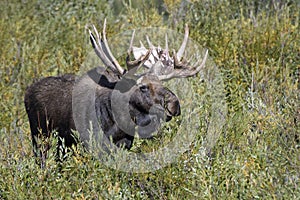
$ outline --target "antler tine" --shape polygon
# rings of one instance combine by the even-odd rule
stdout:
[[[190,67],[186,66],[182,66],[182,67],[178,69],[174,69],[171,73],[163,75],[159,75],[158,78],[159,80],[164,81],[169,80],[173,78],[184,78],[192,76],[198,73],[204,66],[206,62],[208,54],[208,50],[206,50],[204,57],[201,64],[195,69],[193,69]]]
[[[139,41],[141,46],[141,47],[145,48],[144,43],[143,45],[142,41]]]
[[[188,41],[189,31],[188,25],[186,23],[185,28],[185,32],[184,39],[180,48],[177,53],[177,59],[180,61],[182,57],[186,47]]]
[[[178,60],[175,49],[172,50],[174,62],[174,67],[175,69],[178,68],[182,67],[182,65],[180,61]]]
[[[107,55],[112,63],[118,71],[121,74],[119,75],[123,75],[125,70],[123,69],[115,58],[112,54],[108,45],[108,43],[106,37],[106,19],[104,20],[103,29],[103,39],[104,47],[107,52]]]
[[[94,31],[96,35],[96,39],[95,37],[90,29],[89,30],[90,40],[95,51],[97,55],[107,67],[109,67],[112,71],[116,72],[116,68],[115,67],[110,60],[106,56],[101,44],[101,38],[95,26],[93,24],[92,26]]]
[[[133,30],[132,36],[130,41],[130,45],[128,51],[127,50],[128,56],[130,56],[130,52],[131,53],[133,49],[132,50],[133,46],[133,42],[135,34],[135,30]]]
[[[152,48],[150,49],[155,48],[153,44],[151,42],[147,34],[146,39],[147,40],[149,47]]]
[[[168,37],[166,33],[165,38],[165,51],[167,55],[168,57],[169,55],[168,42]]]

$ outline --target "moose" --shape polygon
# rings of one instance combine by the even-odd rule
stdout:
[[[94,25],[88,30],[91,43],[95,52],[105,66],[95,68],[86,73],[82,78],[72,74],[67,74],[59,76],[52,76],[44,78],[34,83],[26,89],[24,101],[26,110],[29,120],[34,155],[44,163],[49,149],[50,145],[43,146],[39,141],[42,138],[49,138],[51,134],[56,131],[60,139],[57,146],[59,149],[63,142],[66,147],[70,147],[79,142],[73,135],[73,130],[78,130],[80,140],[84,143],[88,138],[88,132],[77,126],[78,121],[85,119],[87,124],[89,120],[78,108],[89,106],[95,111],[96,120],[99,122],[101,129],[106,137],[110,138],[115,146],[130,149],[132,145],[136,133],[142,138],[150,138],[152,132],[157,131],[160,126],[161,121],[169,122],[172,118],[181,114],[179,99],[175,94],[163,85],[162,81],[166,81],[175,78],[182,78],[194,76],[204,67],[208,53],[206,50],[203,60],[191,65],[183,56],[188,40],[189,30],[186,24],[184,38],[178,51],[173,50],[171,54],[168,48],[167,35],[166,40],[165,48],[157,47],[152,44],[147,36],[147,41],[149,46],[148,50],[141,42],[141,47],[133,46],[135,31],[133,31],[127,55],[126,61],[127,69],[123,69],[111,52],[106,37],[106,19],[103,25],[102,33],[98,32]],[[117,103],[120,109],[115,110],[114,93],[117,93],[119,101]],[[79,99],[85,97],[92,98],[92,104],[87,104]],[[92,87],[95,93],[87,94]],[[139,69],[144,69],[143,73],[137,73]]]

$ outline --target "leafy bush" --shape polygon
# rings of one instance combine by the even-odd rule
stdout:
[[[183,199],[249,199],[260,198],[297,199],[300,195],[300,95],[299,77],[300,61],[299,12],[300,4],[296,1],[233,1],[229,0],[215,1],[154,1],[146,5],[139,3],[144,1],[79,1],[75,3],[65,1],[15,1],[0,1],[0,27],[1,31],[0,44],[0,74],[1,108],[0,121],[0,199]],[[89,50],[89,41],[85,28],[86,24],[99,23],[106,17],[109,22],[108,33],[113,36],[120,30],[152,26],[168,27],[183,33],[184,24],[188,22],[192,39],[208,49],[221,74],[225,87],[223,92],[228,110],[225,123],[219,138],[209,151],[205,148],[206,134],[213,98],[208,96],[207,104],[199,105],[197,139],[191,144],[190,149],[182,154],[176,162],[154,172],[142,173],[127,173],[109,168],[78,147],[79,154],[70,155],[61,166],[56,163],[53,155],[55,144],[51,150],[46,169],[40,169],[33,158],[29,125],[23,103],[24,90],[27,86],[41,77],[78,71]],[[177,123],[172,122],[165,134],[149,141],[137,140],[132,151],[141,152],[157,148],[162,142],[166,144],[172,139]],[[197,84],[200,78],[191,81],[199,99],[208,86],[204,84]],[[113,7],[119,7],[116,12]]]

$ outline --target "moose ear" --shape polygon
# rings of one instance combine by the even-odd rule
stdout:
[[[114,89],[118,90],[122,93],[128,92],[135,84],[136,86],[136,82],[135,80],[124,77],[116,84],[116,85]]]
[[[116,83],[117,82],[115,82],[108,80],[107,76],[103,73],[105,72],[100,70],[102,69],[98,68],[95,68],[87,72],[88,77],[92,79],[95,83],[103,87],[106,87],[112,89],[115,87]]]

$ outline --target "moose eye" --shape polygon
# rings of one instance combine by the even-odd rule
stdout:
[[[147,85],[141,85],[140,88],[141,91],[145,93],[146,92],[149,90],[149,86]]]

